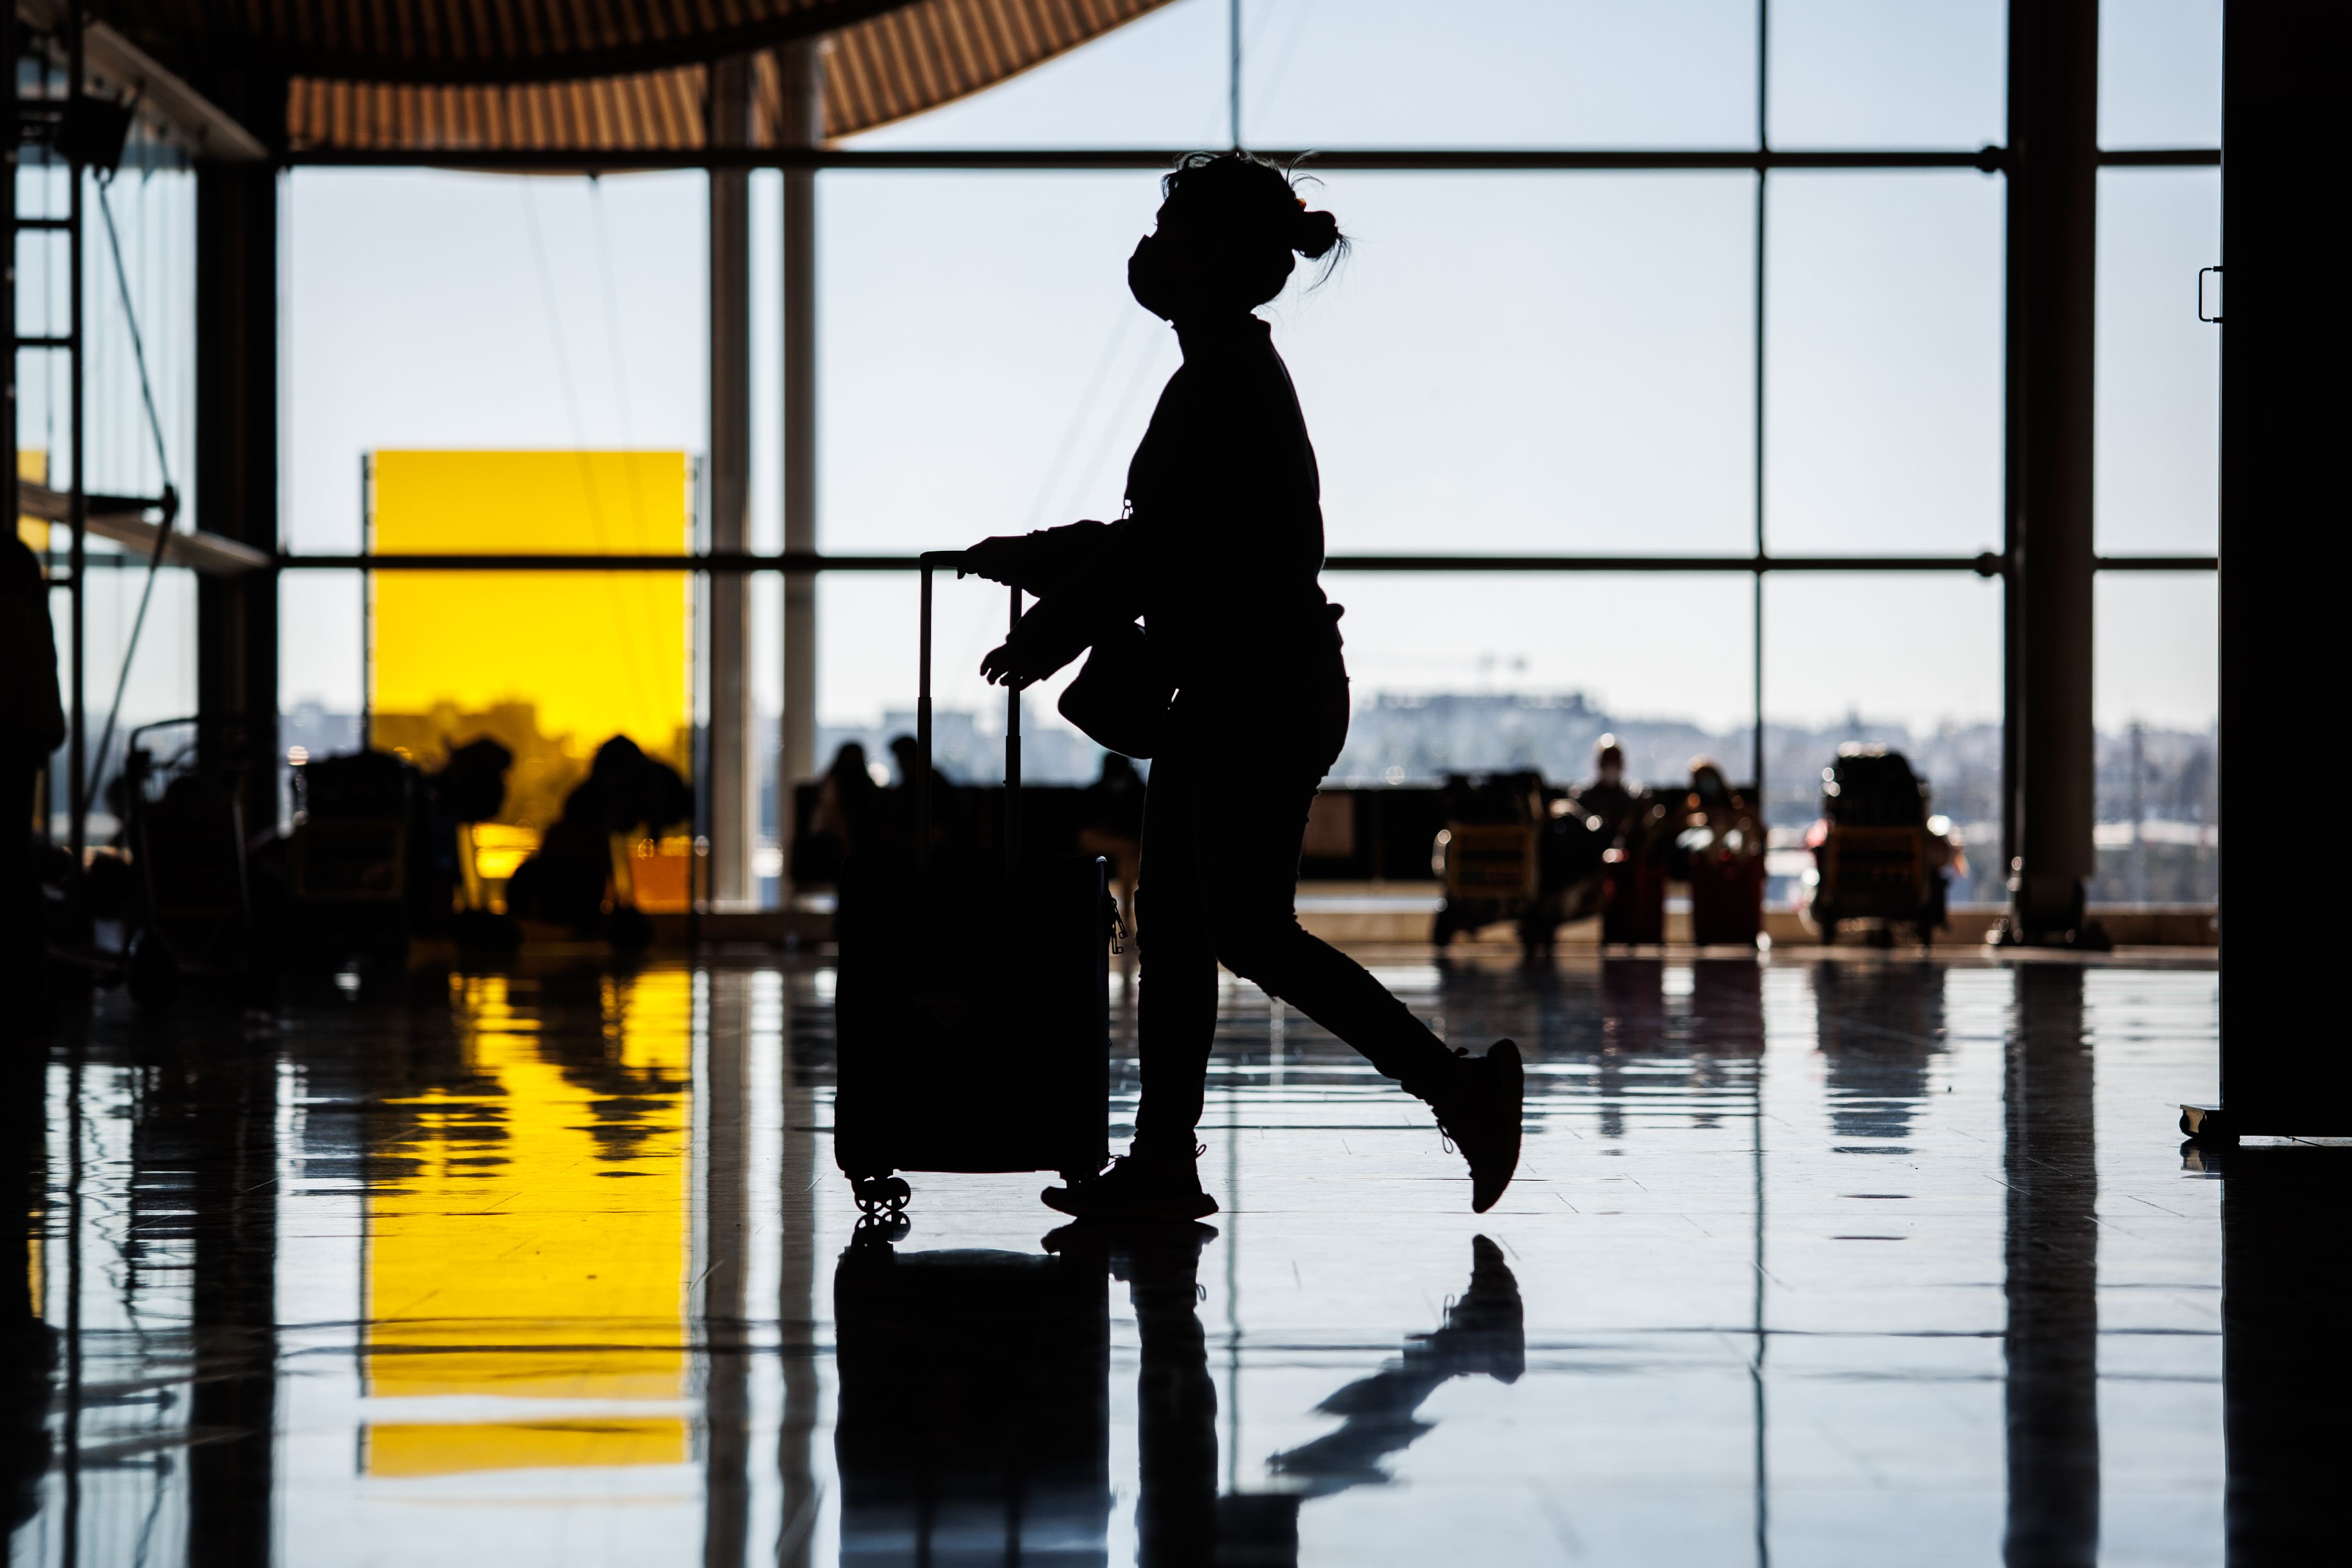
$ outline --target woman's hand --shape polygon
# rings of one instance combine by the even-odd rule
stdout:
[[[964,549],[957,576],[972,575],[1010,586],[1021,574],[1029,542],[1026,536],[992,536]]]
[[[987,682],[1017,689],[1024,689],[1053,673],[1055,668],[1038,659],[1035,654],[1009,640],[988,653],[982,663],[981,673]]]

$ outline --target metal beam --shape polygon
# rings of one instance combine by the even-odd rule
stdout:
[[[290,167],[409,167],[435,165],[524,173],[733,168],[800,170],[1042,171],[1165,170],[1192,148],[1034,148],[847,150],[831,147],[786,145],[752,148],[544,149],[315,149],[289,152],[282,161]],[[1750,149],[1496,149],[1397,148],[1259,150],[1260,155],[1281,162],[1307,161],[1318,170],[1408,172],[1634,172],[1806,170],[1970,169],[1991,174],[2005,167],[2007,153],[1998,146],[1971,150],[1892,150],[1803,152]],[[2200,152],[2183,155],[2212,161]]]
[[[1145,148],[856,149],[783,146],[617,149],[308,149],[287,153],[280,161],[288,167],[446,167],[478,171],[560,174],[669,170],[752,169],[962,172],[1090,172],[1168,169],[1190,149]],[[1805,152],[1771,149],[1622,149],[1394,148],[1260,150],[1260,155],[1281,162],[1305,162],[1326,172],[1480,173],[1950,170],[2005,172],[2012,161],[2007,148],[1990,146],[1976,150],[1901,149]],[[2096,154],[2100,164],[2144,167],[2214,167],[2221,162],[2218,148],[2116,150]]]
[[[1967,572],[1990,579],[2009,570],[2000,556],[1989,552],[1972,556],[1874,556],[1341,554],[1326,558],[1324,571],[1348,573],[1590,573],[1593,574],[1819,573],[1895,574]],[[813,552],[762,552],[714,551],[698,554],[553,554],[391,553],[287,554],[276,558],[279,569],[479,572],[656,571],[727,574],[916,571],[919,560],[915,554],[824,554]],[[2099,570],[2179,572],[2215,571],[2216,556],[2103,556],[2095,563]]]

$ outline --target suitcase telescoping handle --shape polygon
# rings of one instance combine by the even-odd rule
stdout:
[[[932,640],[933,571],[946,567],[961,568],[962,552],[924,552],[919,558],[920,585],[917,725],[921,763],[916,781],[916,842],[919,863],[928,864],[932,838],[933,806],[932,789]],[[1008,875],[1018,868],[1021,834],[1021,690],[1008,686],[1005,741],[1005,855]],[[1010,590],[1008,633],[1018,625],[1023,610],[1023,592],[1016,586]]]

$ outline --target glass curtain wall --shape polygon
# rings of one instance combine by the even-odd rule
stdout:
[[[83,175],[83,488],[92,494],[154,500],[173,489],[188,517],[194,412],[194,177],[183,153],[135,119],[117,170]],[[184,567],[161,567],[150,589],[147,552],[94,531],[89,534],[84,649],[92,842],[104,844],[118,826],[103,784],[121,758],[127,731],[149,721],[194,711],[194,576]],[[60,679],[70,679],[70,595],[63,584],[69,546],[61,495],[72,487],[72,361],[64,350],[45,346],[18,352],[18,474],[53,493],[28,504],[16,527],[58,582],[50,606],[58,631]],[[63,227],[26,226],[16,237],[17,334],[24,339],[64,340],[71,329],[72,241]],[[20,219],[64,218],[72,209],[72,176],[67,165],[30,142],[20,150],[16,203]],[[63,837],[68,814],[64,752],[54,761],[47,806],[51,834]],[[24,63],[19,89],[27,99],[64,93],[63,73]],[[101,732],[120,690],[120,713],[107,757],[98,756]]]
[[[1819,771],[1849,739],[1906,746],[1981,861],[1963,901],[1998,900],[2002,599],[2003,447],[2006,7],[1998,0],[1896,9],[1843,0],[1698,0],[1656,8],[1494,0],[1436,8],[1402,0],[1180,0],[982,94],[846,142],[818,178],[820,550],[890,556],[1118,511],[1126,462],[1176,355],[1170,334],[1128,299],[1120,262],[1157,207],[1156,150],[1234,144],[1319,152],[1302,169],[1357,243],[1327,283],[1303,274],[1268,310],[1314,429],[1360,718],[1340,781],[1431,783],[1444,772],[1537,764],[1557,779],[1580,776],[1598,732],[1627,740],[1638,774],[1665,784],[1704,753],[1757,783],[1789,851],[1816,812]],[[2215,347],[2183,281],[2215,247],[2218,3],[2111,9],[2103,42],[2098,518],[2101,734],[2210,769],[2213,504]],[[517,344],[507,369],[576,336],[581,380],[610,358],[622,431],[621,386],[673,374],[684,396],[634,405],[695,413],[694,175],[585,181],[319,172],[297,179],[295,379],[330,377],[353,347],[387,368],[399,351],[329,319],[320,268],[387,203],[428,197],[541,253],[450,293],[450,327]],[[819,761],[853,738],[877,758],[914,708],[912,574],[820,575]],[[942,590],[937,650],[942,762],[953,775],[993,777],[1003,707],[974,669],[1002,628],[1003,602],[967,584]],[[293,495],[348,508],[352,453],[413,440],[336,441],[362,399],[289,398],[312,439],[292,439]],[[756,411],[774,408],[774,175],[754,179]],[[1084,782],[1097,753],[1053,718],[1054,685],[1030,702],[1027,768],[1037,782]],[[754,545],[773,549],[781,464],[772,414],[754,413]],[[777,583],[755,589],[761,756],[773,757]],[[2119,766],[2103,834],[2198,793]],[[512,447],[589,427],[536,392],[481,440]],[[288,575],[289,647],[310,599],[333,599],[323,574]],[[586,261],[536,236],[577,204]],[[639,246],[681,249],[652,287],[630,276]],[[857,167],[867,152],[960,160],[955,167]],[[415,398],[370,416],[405,428],[433,424]],[[1076,168],[1089,153],[1140,153],[1128,171]],[[1425,558],[1409,572],[1351,569],[1372,554]],[[1542,557],[1546,570],[1477,571],[1496,556]],[[1028,153],[1028,168],[989,167],[991,150]]]
[[[1358,242],[1346,268],[1319,289],[1298,282],[1268,310],[1318,438],[1331,553],[1582,556],[1574,573],[1332,574],[1358,689],[1357,732],[1335,783],[1432,782],[1447,770],[1525,765],[1577,777],[1600,730],[1628,739],[1635,773],[1665,783],[1703,752],[1762,779],[1769,818],[1791,848],[1817,810],[1820,770],[1848,740],[1906,748],[1978,855],[1962,901],[2000,901],[2001,584],[1973,563],[2003,549],[2006,6],[1982,0],[1916,12],[1835,0],[1618,7],[1488,0],[1458,5],[1189,0],[980,97],[849,142],[847,151],[1235,144],[1323,152],[1316,189]],[[1149,224],[1157,192],[1136,174],[828,170],[820,174],[824,365],[823,544],[831,551],[914,551],[1118,511],[1125,464],[1175,355],[1167,333],[1127,300],[1116,260]],[[2212,551],[2215,347],[2181,302],[2215,242],[2211,167],[2115,167],[2103,174],[2099,547],[2110,557]],[[2101,591],[2101,745],[2158,725],[2168,754],[2210,756],[2212,661],[2197,631],[2210,578],[2111,573]],[[2110,19],[2102,133],[2134,157],[2209,163],[2219,124],[2193,110],[2218,5]],[[910,585],[825,579],[822,703],[828,740],[882,740],[911,707]],[[970,668],[994,636],[1000,605],[943,595],[940,700],[985,732],[1000,721]],[[1523,155],[1572,147],[1601,154],[1764,154],[1734,168],[1525,168]],[[2134,699],[2133,651],[2161,642],[2168,701]],[[1689,573],[1610,573],[1620,556],[1694,556]],[[1375,167],[1401,150],[1454,153],[1442,172]],[[1891,572],[1809,570],[1821,557],[1884,559]],[[926,233],[957,236],[956,266],[942,266]]]

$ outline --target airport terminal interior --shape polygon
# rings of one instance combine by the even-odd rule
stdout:
[[[732,0],[727,6],[10,0],[16,531],[1,583],[0,758],[14,826],[0,868],[0,1464],[10,1565],[817,1565],[2309,1564],[2342,1550],[2352,1087],[2318,909],[2327,872],[2281,812],[2330,807],[2318,777],[2336,556],[2335,278],[2311,205],[2333,184],[2348,23],[2294,0]],[[1315,645],[1280,641],[1276,504],[1172,534],[1167,496],[1247,495],[1263,451],[1171,492],[1169,447],[1244,355],[1210,289],[1248,288],[1312,429],[1323,534]],[[1198,1126],[1182,1134],[1188,1026],[1208,1047]]]

